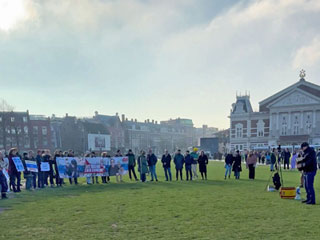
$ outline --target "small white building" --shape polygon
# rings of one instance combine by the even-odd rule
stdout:
[[[302,69],[300,73],[300,80],[296,83],[275,94],[260,102],[258,112],[253,111],[250,101],[250,96],[237,96],[236,103],[232,104],[230,116],[230,148],[233,150],[244,150],[260,148],[268,148],[279,144],[284,145],[298,145],[305,141],[311,144],[320,144],[320,86],[312,83],[305,80],[305,73]]]

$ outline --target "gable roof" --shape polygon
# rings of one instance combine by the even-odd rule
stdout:
[[[304,80],[305,79],[299,79],[301,80],[292,85],[273,95],[267,98],[260,102],[259,103],[259,110],[262,111],[268,111],[268,105],[269,105],[290,92],[291,92],[295,89],[301,89],[301,90],[310,94],[318,98],[320,98],[320,86]]]

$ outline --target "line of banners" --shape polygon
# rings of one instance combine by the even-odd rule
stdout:
[[[92,158],[70,157],[57,157],[56,161],[58,168],[58,173],[61,178],[85,177],[96,176],[108,176],[125,175],[128,171],[128,157],[116,157],[106,158],[98,157]],[[37,162],[33,161],[27,160],[26,159],[25,164],[27,171],[34,172],[38,172]],[[23,163],[19,157],[14,157],[12,159],[17,169],[17,171],[22,172],[26,170]],[[40,168],[42,172],[46,172],[50,171],[50,167],[49,162],[41,162]],[[9,177],[7,171],[7,169],[3,169],[4,174]],[[8,164],[8,159],[4,159]]]

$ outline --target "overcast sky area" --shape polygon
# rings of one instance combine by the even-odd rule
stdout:
[[[128,118],[164,120],[177,117],[193,119],[195,126],[205,124],[221,128],[228,128],[230,108],[236,97],[236,92],[250,91],[252,107],[258,110],[258,102],[299,80],[299,72],[302,68],[306,70],[306,80],[320,85],[320,0],[264,0],[260,1],[202,0],[32,0],[0,0],[0,69],[1,97],[14,106],[16,111],[29,110],[31,114],[41,114],[62,116],[66,114],[80,116],[92,116],[95,110],[102,114],[112,115],[125,113]]]

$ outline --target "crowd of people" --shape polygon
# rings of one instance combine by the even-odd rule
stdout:
[[[75,157],[73,150],[65,151],[56,150],[52,156],[49,150],[38,150],[36,154],[32,151],[24,152],[21,157],[17,148],[13,148],[6,154],[0,151],[0,182],[2,199],[7,198],[7,191],[21,192],[21,172],[19,172],[12,158],[18,157],[21,159],[24,166],[23,176],[25,180],[26,189],[31,189],[44,188],[48,186],[52,187],[56,186],[61,187],[65,184],[64,179],[59,176],[57,158],[62,157]],[[172,181],[171,165],[174,164],[176,172],[176,180],[183,180],[183,169],[185,166],[186,177],[186,181],[198,179],[197,168],[198,165],[202,180],[207,180],[207,171],[208,157],[202,150],[199,155],[196,147],[191,153],[187,150],[184,155],[179,148],[172,156],[167,151],[162,155],[161,160],[165,175],[167,181]],[[139,181],[135,169],[137,165],[141,183],[147,181],[147,175],[150,176],[150,181],[158,181],[156,169],[158,158],[150,149],[147,154],[142,150],[137,158],[130,148],[128,152],[125,156],[128,158],[128,171],[130,180],[134,180]],[[112,163],[111,159],[111,165],[109,169],[109,176],[101,176],[101,183],[108,183],[110,180],[110,176],[116,176],[116,181],[121,183],[123,174],[119,174],[118,165]],[[26,166],[27,160],[35,162],[39,172],[30,172]],[[92,173],[91,176],[86,178],[87,184],[99,184],[99,177]],[[78,177],[75,175],[68,178],[70,184],[78,184]],[[49,164],[49,171],[42,171],[41,166],[42,161]],[[87,152],[83,157],[97,157],[96,152]],[[113,157],[122,157],[123,155],[119,149]],[[100,156],[105,158],[111,156],[106,152],[102,152]],[[7,169],[9,181],[2,170]],[[9,161],[4,161],[6,157]]]
[[[59,176],[59,171],[57,161],[57,157],[75,157],[73,150],[65,151],[56,150],[52,156],[49,150],[38,150],[36,154],[32,151],[26,152],[21,156],[16,148],[12,148],[7,155],[0,151],[0,182],[2,199],[7,198],[6,194],[9,190],[15,192],[21,192],[21,172],[19,172],[13,160],[14,157],[19,157],[22,161],[25,170],[23,172],[26,189],[37,188],[43,188],[47,186],[55,187],[53,186],[61,187],[65,184],[64,179]],[[244,162],[249,171],[249,179],[255,180],[255,170],[257,163],[265,164],[270,164],[270,171],[276,171],[283,163],[283,169],[290,169],[290,160],[291,162],[291,169],[295,169],[302,164],[297,161],[301,158],[308,159],[303,168],[299,169],[302,172],[301,183],[305,188],[307,192],[307,201],[314,205],[315,201],[313,183],[317,168],[317,162],[320,169],[320,149],[317,154],[307,143],[302,143],[300,151],[294,151],[292,154],[288,149],[274,148],[270,151],[263,152],[249,151],[241,153],[237,151],[234,153],[231,152],[225,156],[225,172],[224,179],[230,178],[232,170],[236,179],[240,179],[240,174],[242,170],[242,162]],[[183,169],[185,169],[186,180],[191,181],[199,178],[198,169],[202,180],[207,180],[207,174],[208,156],[202,151],[198,154],[198,149],[194,148],[191,153],[188,149],[183,155],[179,149],[172,155],[166,150],[160,159],[162,164],[166,181],[172,181],[172,175],[171,166],[173,161],[175,168],[175,175],[176,181],[183,180]],[[158,181],[156,168],[157,166],[158,158],[150,149],[147,154],[142,150],[137,158],[131,149],[125,156],[128,158],[128,171],[130,180],[134,180],[139,181],[135,169],[140,173],[140,182],[146,182],[149,175],[151,181]],[[116,176],[116,181],[121,183],[123,174],[120,173],[120,167],[111,161],[111,165],[109,169],[109,176],[101,176],[101,183],[108,183],[110,180],[110,176]],[[38,172],[30,172],[26,166],[27,160],[36,162]],[[88,184],[99,183],[99,176],[93,174],[85,179]],[[68,178],[70,184],[78,184],[78,177],[75,175]],[[41,166],[41,162],[47,162],[49,166],[49,171],[42,171]],[[83,157],[97,157],[96,152],[87,152]],[[114,157],[123,157],[122,153],[119,149]],[[105,158],[111,156],[106,152],[102,152],[101,157]],[[2,170],[4,169],[8,170],[9,181]],[[6,157],[9,161],[4,161]]]
[[[315,204],[314,180],[318,167],[320,170],[320,149],[316,152],[307,142],[301,143],[301,149],[295,150],[291,153],[288,148],[283,149],[279,146],[278,148],[273,148],[272,151],[261,152],[253,151],[246,151],[241,155],[239,151],[234,154],[231,152],[225,156],[225,179],[231,175],[231,170],[234,171],[234,175],[236,179],[240,179],[241,166],[241,162],[243,158],[246,166],[249,170],[249,179],[254,180],[255,176],[255,169],[258,163],[263,164],[270,164],[270,171],[272,172],[281,170],[281,166],[283,163],[283,170],[290,169],[292,170],[297,169],[301,172],[301,178],[300,187],[304,187],[306,191],[307,195],[306,200],[302,203],[311,204]]]

